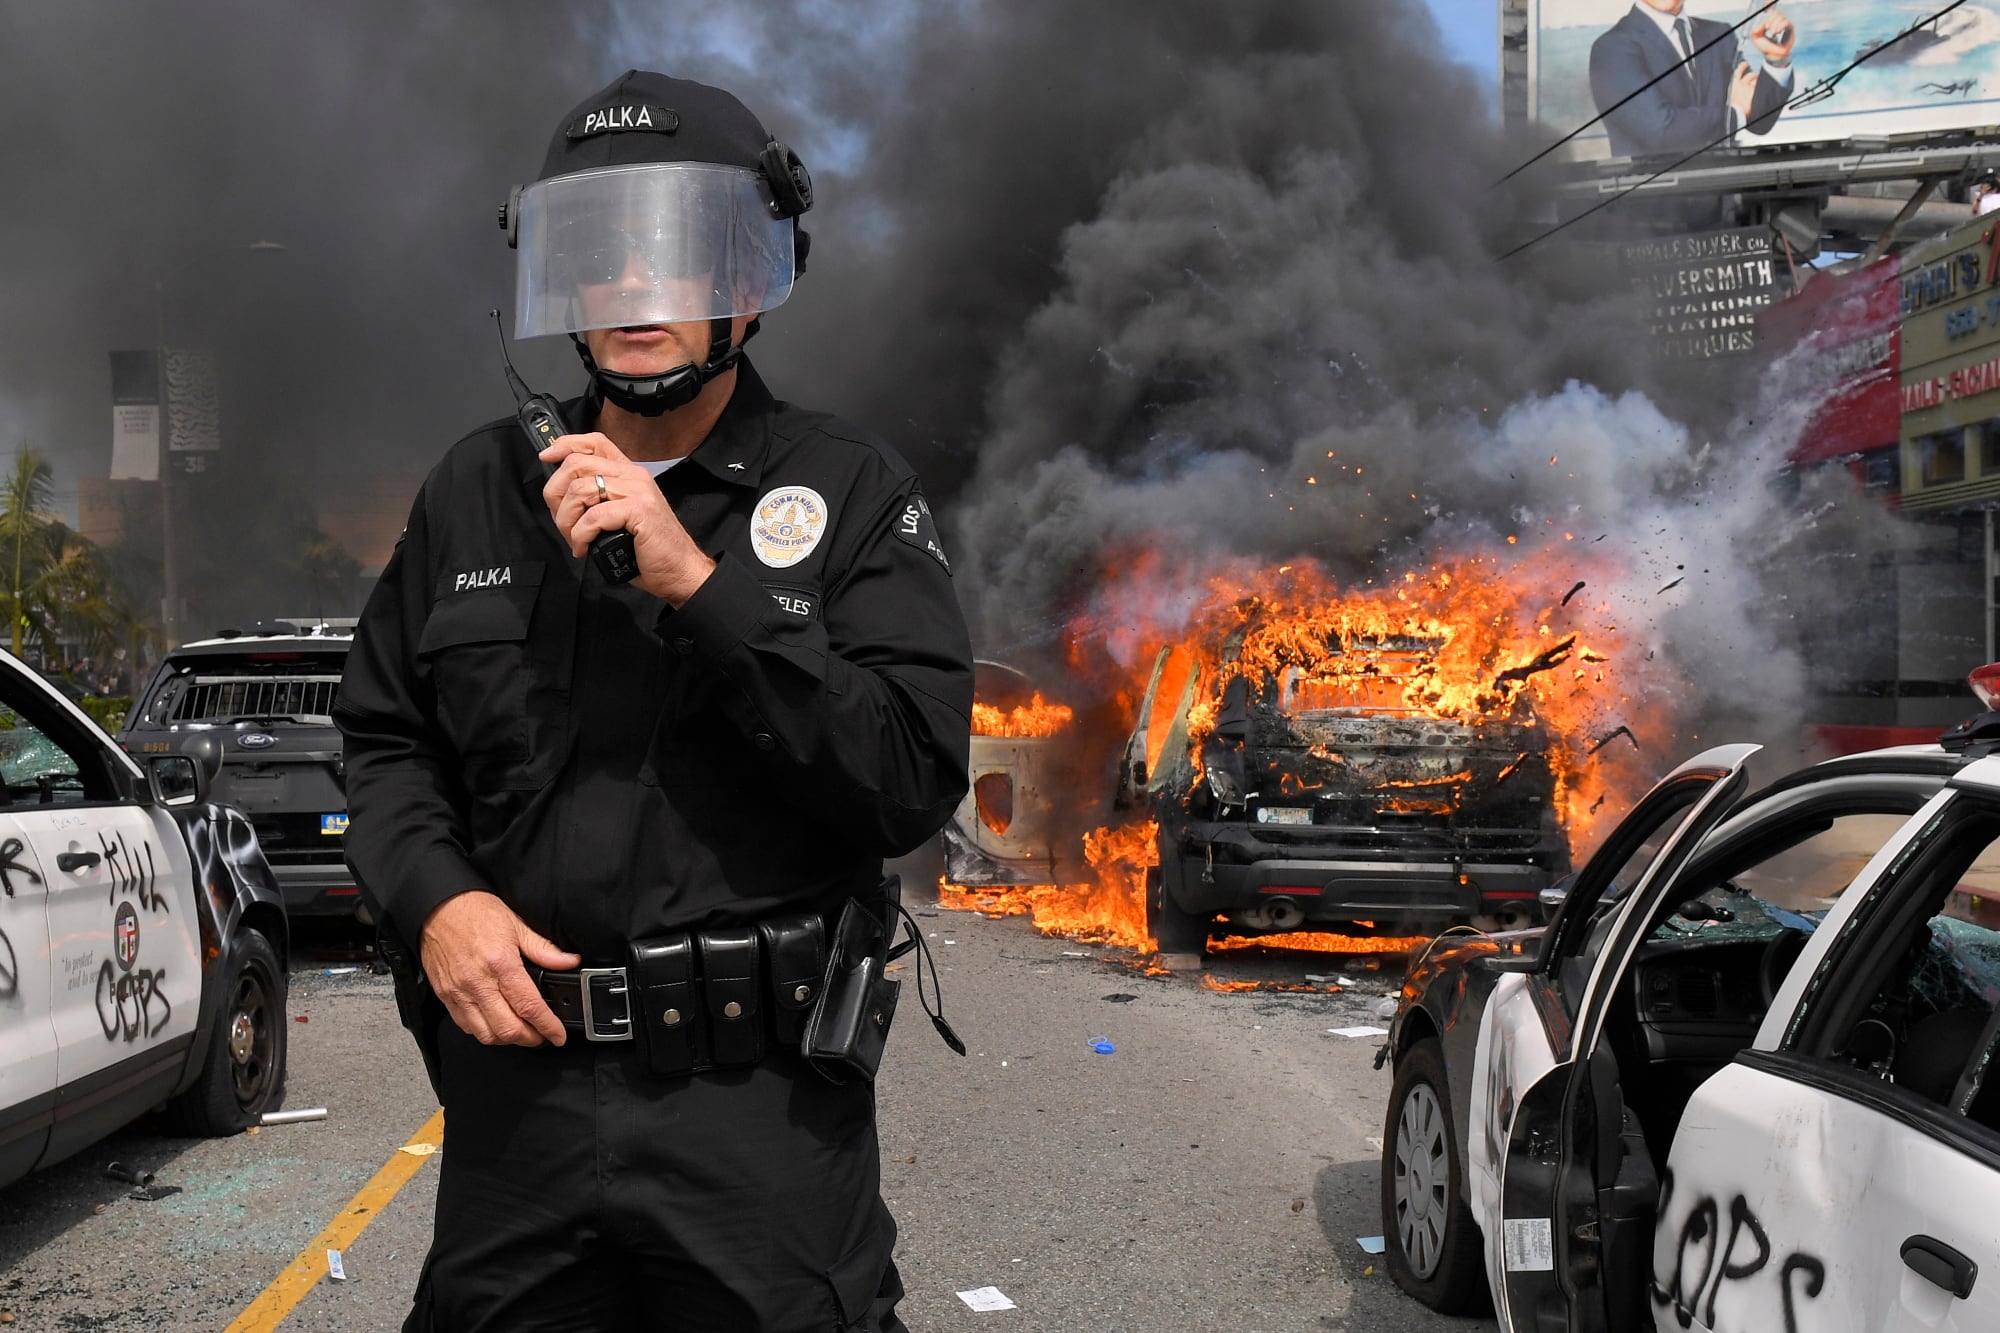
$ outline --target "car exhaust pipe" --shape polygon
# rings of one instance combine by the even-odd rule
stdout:
[[[1270,929],[1277,931],[1294,931],[1305,923],[1305,913],[1296,901],[1287,897],[1275,897],[1263,904]]]

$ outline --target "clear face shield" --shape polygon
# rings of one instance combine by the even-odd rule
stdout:
[[[788,299],[794,276],[794,223],[774,214],[769,188],[759,173],[734,167],[697,163],[659,163],[596,169],[541,181],[522,190],[518,207],[516,337],[524,338],[605,328],[712,320],[768,311]]]

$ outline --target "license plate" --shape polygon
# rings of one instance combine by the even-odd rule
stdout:
[[[1260,807],[1257,813],[1257,820],[1261,823],[1292,825],[1307,825],[1312,823],[1312,812],[1311,808],[1285,807]]]
[[[321,831],[324,836],[335,836],[342,835],[347,831],[349,816],[345,813],[328,813],[322,815]]]

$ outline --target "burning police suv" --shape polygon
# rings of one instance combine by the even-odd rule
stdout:
[[[207,803],[207,779],[192,755],[162,754],[135,761],[77,707],[12,656],[0,651],[0,1186],[67,1156],[163,1103],[170,1129],[201,1134],[232,1134],[278,1103],[284,1071],[287,921],[274,879],[247,821],[234,810]]]
[[[1159,650],[1120,769],[1120,803],[1152,810],[1158,824],[1159,866],[1147,879],[1147,926],[1164,953],[1199,953],[1219,915],[1244,934],[1316,928],[1403,933],[1469,920],[1495,927],[1530,923],[1539,892],[1569,869],[1568,841],[1558,818],[1551,740],[1526,692],[1499,677],[1467,706],[1439,707],[1442,636],[1402,626],[1280,617],[1257,603],[1209,650],[1172,646]]]
[[[1381,1059],[1394,1062],[1379,1184],[1387,1267],[1399,1286],[1442,1312],[1495,1310],[1501,1330],[2000,1329],[2000,1058],[2000,712],[1986,712],[1947,732],[1939,743],[1830,759],[1749,792],[1750,745],[1711,748],[1669,772],[1605,838],[1563,893],[1548,926],[1512,933],[1448,932],[1412,959]],[[2000,701],[2000,664],[1975,671],[1972,683],[1989,709]]]
[[[341,739],[330,718],[352,636],[352,619],[299,619],[262,622],[172,649],[139,694],[118,739],[141,762],[156,754],[187,754],[200,764],[217,800],[237,807],[251,820],[292,915],[345,916],[356,912],[361,898],[342,855],[347,824]]]

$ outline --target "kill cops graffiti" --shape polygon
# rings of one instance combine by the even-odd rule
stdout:
[[[104,959],[97,973],[95,1004],[106,1041],[132,1042],[164,1030],[172,1015],[172,1007],[164,991],[165,969],[139,967],[143,936],[140,909],[158,916],[168,912],[168,901],[156,884],[154,854],[149,842],[134,851],[120,835],[109,841],[99,834],[99,841],[111,880],[110,899],[116,905],[112,925],[112,956]]]

